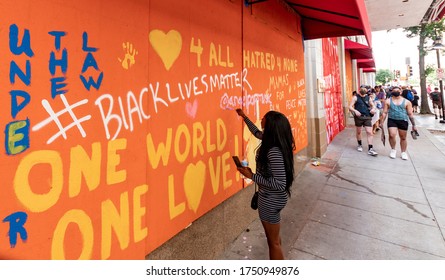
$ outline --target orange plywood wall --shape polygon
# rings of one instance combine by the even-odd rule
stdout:
[[[243,36],[243,60],[244,66],[248,71],[249,78],[253,80],[252,89],[246,88],[246,92],[250,92],[251,96],[256,93],[263,93],[264,98],[260,99],[257,113],[252,103],[247,109],[251,116],[259,122],[261,118],[267,111],[272,110],[280,111],[288,117],[292,127],[298,151],[307,146],[306,98],[304,71],[304,57],[302,36],[298,19],[283,6],[277,5],[275,1],[269,1],[261,5],[262,10],[257,11],[255,6],[250,10],[245,10]],[[268,24],[258,24],[267,20]]]
[[[254,122],[270,109],[285,113],[291,122],[299,150],[307,146],[303,46],[297,18],[278,2],[273,1],[265,6],[244,7],[244,1],[175,1],[171,0],[131,1],[27,1],[19,1],[1,3],[3,15],[0,19],[0,96],[3,145],[0,157],[1,188],[0,205],[0,259],[141,259],[203,215],[242,189],[247,183],[237,174],[231,155],[247,155],[254,168],[254,148],[259,144],[251,139],[234,109],[242,106]],[[284,17],[293,21],[292,28],[282,22]],[[266,23],[262,14],[269,14]]]

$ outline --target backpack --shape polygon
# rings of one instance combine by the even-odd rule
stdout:
[[[439,95],[439,93],[437,92],[431,92],[431,97],[433,101],[438,101],[440,100]]]
[[[354,106],[356,110],[358,110],[361,114],[363,116],[372,116],[374,115],[370,113],[369,97],[368,95],[364,97],[360,96],[360,94],[357,94],[357,101]]]
[[[410,101],[412,101],[414,98],[413,94],[411,90],[408,90],[407,93],[407,99]]]

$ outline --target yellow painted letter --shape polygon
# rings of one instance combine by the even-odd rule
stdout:
[[[225,147],[227,140],[227,132],[224,121],[222,119],[218,118],[217,121],[217,147],[218,151],[222,151]]]
[[[181,163],[185,162],[190,152],[191,140],[190,132],[189,131],[186,125],[182,124],[181,124],[176,131],[174,143],[175,145],[175,151],[176,159]],[[180,144],[184,142],[185,148],[184,146],[184,150],[181,154],[180,148],[181,150]],[[181,135],[184,135],[184,141],[181,141]]]
[[[209,171],[212,187],[213,190],[213,194],[217,194],[218,192],[221,175],[221,157],[217,157],[216,160],[216,168],[212,158],[209,158],[209,162],[208,160],[209,166]]]
[[[134,242],[138,242],[143,240],[148,235],[147,232],[148,232],[147,227],[142,227],[141,221],[144,216],[145,218],[146,211],[146,207],[141,206],[141,199],[143,195],[147,193],[148,189],[148,185],[144,184],[139,186],[134,189],[133,198],[133,214],[134,238]]]
[[[125,169],[117,171],[116,168],[120,162],[120,156],[116,152],[119,150],[126,150],[127,139],[117,139],[115,140],[109,141],[108,146],[107,169],[107,184],[110,185],[126,181],[126,171]]]
[[[63,187],[63,171],[62,160],[58,152],[49,150],[33,151],[22,159],[16,171],[14,179],[14,190],[19,201],[32,212],[42,212],[47,210],[56,204],[61,194]],[[29,179],[29,175],[33,167],[39,164],[50,164],[52,177],[49,181],[48,192],[44,194],[37,194],[32,191]]]
[[[107,259],[110,257],[112,240],[112,228],[114,231],[118,239],[121,249],[128,248],[130,235],[129,232],[129,209],[128,192],[123,192],[120,197],[120,214],[111,200],[107,200],[103,202],[101,207],[102,211],[101,215],[102,219],[102,230],[101,259]]]
[[[230,167],[232,163],[231,161],[230,163],[230,152],[227,152],[222,155],[222,159],[223,185],[224,189],[226,189],[232,186],[232,180],[228,179],[227,173],[230,171]],[[229,165],[227,162],[229,159]]]
[[[217,67],[218,65],[218,58],[216,50],[214,43],[211,43],[210,46],[209,62],[209,66],[213,66],[213,64],[214,62]]]
[[[197,122],[193,124],[193,157],[196,157],[198,153],[198,149],[201,156],[204,154],[204,149],[203,140],[205,136],[203,124],[199,122]]]
[[[69,197],[71,198],[76,196],[80,193],[82,178],[82,174],[85,179],[85,181],[89,191],[92,191],[97,188],[100,182],[101,166],[101,146],[99,142],[97,142],[92,144],[91,159],[87,154],[83,148],[83,147],[79,145],[75,147],[71,148],[70,162],[69,179]]]
[[[161,142],[158,146],[156,151],[155,147],[151,134],[148,134],[146,139],[147,147],[148,159],[153,169],[157,169],[158,165],[162,156],[162,160],[163,166],[167,166],[169,157],[170,155],[172,139],[172,130],[171,128],[167,130],[167,138],[165,142],[165,144]]]
[[[170,175],[168,179],[169,202],[169,208],[170,220],[174,219],[176,217],[185,211],[185,202],[180,203],[177,205],[175,205],[175,195],[174,180],[174,176]]]
[[[59,221],[54,232],[52,241],[51,254],[51,258],[55,260],[65,260],[65,253],[64,246],[66,229],[70,223],[77,224],[83,240],[82,252],[79,257],[80,260],[84,260],[91,259],[93,250],[94,239],[94,235],[92,222],[90,218],[84,211],[77,209],[72,209],[65,213]]]

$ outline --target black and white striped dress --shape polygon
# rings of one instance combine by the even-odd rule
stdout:
[[[268,223],[276,224],[280,222],[280,212],[285,206],[288,199],[288,195],[285,190],[286,182],[286,176],[284,160],[281,150],[277,147],[272,147],[268,152],[267,156],[268,160],[268,166],[267,170],[263,170],[260,163],[257,160],[257,169],[252,178],[253,181],[258,184],[259,195],[258,204],[258,210],[261,221],[270,222]],[[251,120],[246,117],[244,120],[249,129],[255,137],[260,138],[262,133]]]

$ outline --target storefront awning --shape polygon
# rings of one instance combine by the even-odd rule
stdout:
[[[441,0],[442,1],[437,1],[436,3],[432,4],[429,17],[429,22],[432,21],[438,21],[442,19],[445,15],[445,1]]]
[[[357,67],[360,68],[366,69],[367,68],[375,68],[375,63],[373,59],[358,59],[357,62]]]
[[[375,74],[376,70],[375,68],[365,68],[361,70],[365,73],[370,73],[374,72]]]
[[[350,51],[352,60],[353,59],[371,59],[373,58],[372,49],[366,45],[361,44],[350,40],[344,39],[345,45],[345,50],[346,50]]]
[[[372,46],[371,30],[364,0],[343,0],[339,1],[325,0],[285,0],[302,18],[302,23],[303,35],[305,40],[329,37],[341,37],[359,35],[365,35],[368,45]]]

